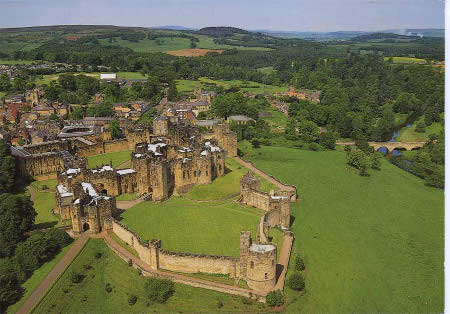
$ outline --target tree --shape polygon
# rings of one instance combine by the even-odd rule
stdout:
[[[80,108],[77,108],[73,111],[71,112],[69,116],[71,120],[79,120],[83,119],[84,112],[83,108],[79,107]]]
[[[165,303],[175,290],[174,289],[174,284],[171,280],[152,278],[148,278],[145,284],[145,291],[148,297],[151,301],[155,301],[159,303]]]
[[[37,214],[28,195],[18,194],[11,194],[5,193],[0,195],[0,257],[10,256],[16,244],[24,238],[24,233],[30,230],[34,223],[35,218]]]
[[[419,109],[420,103],[419,101],[414,94],[406,92],[401,92],[403,93],[400,93],[396,100],[394,104],[394,108],[395,112],[402,113],[409,113],[410,111],[414,111]]]
[[[177,88],[175,82],[176,81],[171,81],[169,84],[167,98],[170,101],[176,101],[178,97],[178,93]]]
[[[257,138],[253,138],[255,139],[252,139],[251,143],[253,148],[260,148],[260,143],[258,139]]]
[[[5,313],[8,306],[15,303],[20,299],[22,290],[19,282],[16,276],[15,270],[11,259],[7,258],[2,258],[0,261],[0,312]]]
[[[295,268],[297,271],[301,271],[305,269],[304,261],[303,260],[300,255],[296,255],[295,260]]]
[[[335,132],[325,132],[319,135],[319,143],[322,147],[333,150],[335,149],[335,147],[337,139],[337,133]]]
[[[426,126],[425,122],[422,120],[418,122],[415,128],[415,132],[421,133],[425,133],[426,129],[425,131]]]
[[[298,126],[298,130],[302,139],[306,142],[310,143],[316,140],[318,135],[319,129],[317,125],[312,121],[304,120],[303,120],[299,122]]]
[[[298,123],[296,119],[291,117],[291,118],[288,119],[287,124],[285,129],[285,133],[288,139],[297,139],[297,129]]]
[[[11,154],[10,147],[4,141],[0,141],[0,194],[5,193],[11,192],[14,185],[15,166],[15,162],[14,158]]]
[[[287,285],[292,289],[298,291],[302,290],[305,288],[305,284],[303,276],[299,273],[294,273],[294,274],[290,276],[287,282]]]
[[[111,119],[109,126],[111,134],[112,139],[117,139],[121,137],[122,135],[122,130],[121,130],[119,122],[115,119],[113,119],[112,121]]]
[[[369,166],[369,160],[367,156],[362,150],[358,149],[354,151],[350,152],[347,156],[347,164],[359,170],[359,174],[362,176],[368,176],[367,169]]]
[[[380,162],[382,157],[381,153],[377,152],[375,152],[371,154],[369,158],[370,160],[370,165],[372,169],[380,169]]]
[[[0,91],[5,92],[11,90],[12,86],[8,77],[7,74],[1,74],[0,77]]]
[[[280,290],[275,290],[277,291],[272,291],[267,294],[266,301],[267,305],[271,307],[278,306],[280,306],[284,304],[284,297]]]

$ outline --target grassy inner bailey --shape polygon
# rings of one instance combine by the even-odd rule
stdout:
[[[444,192],[424,185],[424,181],[382,160],[380,171],[370,170],[370,177],[361,177],[346,167],[346,156],[344,152],[334,151],[313,152],[299,149],[263,146],[259,149],[252,149],[250,145],[239,144],[240,148],[246,152],[245,158],[251,160],[261,169],[288,183],[298,186],[301,202],[293,204],[291,214],[295,216],[292,228],[295,235],[294,247],[304,258],[307,269],[306,286],[307,292],[286,308],[291,312],[434,312],[442,312],[444,301]]]
[[[175,283],[175,292],[165,304],[148,302],[144,289],[146,278],[138,275],[137,270],[129,266],[113,252],[108,248],[102,239],[90,239],[82,251],[36,307],[33,313],[141,313],[153,311],[158,312],[214,312],[218,310],[218,303],[222,301],[223,307],[219,310],[242,312],[259,312],[267,310],[265,305],[251,301],[245,302],[239,297]],[[75,284],[70,281],[70,273],[74,270],[84,275],[83,282]],[[130,306],[127,301],[129,295],[136,295],[138,299],[135,305]],[[112,286],[112,292],[108,293],[105,288],[108,283]],[[101,258],[94,258],[97,251],[102,254]]]
[[[126,150],[128,151],[122,151],[114,152],[103,154],[95,155],[87,157],[88,161],[88,164],[89,168],[94,168],[97,166],[105,165],[109,165],[110,161],[112,161],[112,165],[113,167],[117,167],[127,161],[131,159],[131,150]]]
[[[173,251],[216,255],[239,256],[239,241],[240,231],[251,231],[254,239],[260,218],[263,214],[263,211],[247,206],[242,206],[232,201],[208,202],[199,202],[183,199],[179,197],[173,197],[162,203],[144,202],[134,206],[123,213],[121,222],[138,234],[146,241],[156,238],[161,239],[163,249]]]
[[[183,198],[194,200],[217,200],[239,194],[240,190],[240,178],[248,172],[247,168],[243,166],[232,158],[226,158],[225,162],[226,172],[224,176],[214,179],[211,184],[201,185],[196,185],[187,193],[183,195]],[[261,190],[268,192],[272,189],[278,191],[278,187],[269,182],[264,179],[261,179]]]
[[[62,226],[59,216],[52,214],[52,210],[55,206],[56,203],[55,198],[55,192],[51,192],[35,191],[34,194],[33,206],[36,210],[37,214],[35,221],[35,227],[39,229],[41,228],[56,227]]]

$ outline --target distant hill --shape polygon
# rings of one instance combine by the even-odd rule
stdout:
[[[417,38],[419,36],[412,36],[402,35],[391,33],[386,33],[378,32],[380,33],[376,33],[366,34],[362,35],[351,38],[351,41],[363,41],[380,40],[391,39],[404,40],[408,40]]]
[[[386,33],[392,33],[402,35],[412,36],[416,36],[423,37],[421,36],[430,37],[445,37],[445,30],[443,29],[435,29],[429,28],[431,29],[394,29],[381,31],[381,32]]]
[[[163,26],[147,27],[150,29],[160,29],[173,30],[177,30],[184,31],[182,30],[191,31],[195,31],[199,29],[197,28],[191,28],[182,26],[172,25],[165,25],[167,26]]]
[[[8,33],[23,32],[45,32],[51,31],[56,32],[54,31],[71,32],[80,32],[88,30],[144,30],[147,28],[139,27],[128,27],[124,26],[104,25],[52,25],[50,26],[38,26],[26,27],[4,28],[0,28],[0,32]]]
[[[199,30],[196,33],[200,35],[204,35],[214,37],[225,37],[232,36],[236,34],[250,34],[251,32],[238,28],[221,26],[222,27],[206,27]]]

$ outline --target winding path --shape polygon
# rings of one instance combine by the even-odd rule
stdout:
[[[80,250],[84,247],[89,238],[89,234],[82,234],[72,245],[70,248],[62,258],[50,272],[33,292],[25,301],[16,313],[17,314],[22,314],[29,313],[33,308],[45,294],[48,290],[58,278],[66,269],[77,255]]]

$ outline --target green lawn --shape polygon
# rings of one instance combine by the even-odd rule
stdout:
[[[35,188],[39,190],[45,191],[50,189],[54,191],[58,183],[56,178],[54,179],[50,179],[41,181],[37,181],[37,180],[32,182],[31,185]],[[44,186],[47,186],[48,189],[43,189]]]
[[[116,200],[119,201],[128,201],[136,199],[136,193],[125,193],[127,194],[123,194],[116,197]]]
[[[97,166],[105,165],[109,165],[110,161],[112,161],[112,163],[113,167],[117,167],[121,164],[131,159],[131,150],[126,150],[128,151],[121,151],[104,154],[101,154],[87,157],[88,159],[88,164],[89,168],[93,168]]]
[[[198,81],[192,80],[176,80],[176,85],[178,92],[193,92],[196,87],[201,85],[202,84]]]
[[[285,128],[287,123],[287,119],[288,119],[284,114],[279,111],[275,109],[269,108],[271,109],[264,110],[262,111],[271,113],[273,115],[270,117],[264,117],[263,119],[268,122],[271,127],[277,129],[279,128],[277,127]]]
[[[412,127],[405,127],[401,129],[399,135],[396,139],[397,141],[408,142],[427,141],[430,134],[441,134],[439,133],[445,129],[442,124],[438,122],[435,122],[425,128],[425,133],[419,133],[414,130],[416,126],[419,121],[423,121],[424,117],[422,116],[417,120],[413,123]],[[442,116],[443,119],[443,113]]]
[[[55,198],[55,192],[35,192],[35,198],[33,201],[34,207],[38,215],[35,220],[35,228],[44,228],[53,226],[57,227],[62,225],[58,215],[53,215],[52,210],[55,206],[56,203]]]
[[[307,269],[306,293],[287,308],[288,312],[331,313],[358,312],[442,312],[444,308],[444,194],[442,190],[425,186],[424,181],[382,160],[380,172],[372,169],[370,177],[361,177],[346,167],[345,153],[334,151],[315,152],[290,148],[272,147],[263,147],[252,153],[249,146],[239,145],[249,151],[246,157],[254,162],[257,166],[285,182],[297,185],[301,202],[292,204],[292,213],[295,217],[292,228],[296,237],[294,248],[303,255]]]
[[[190,48],[191,39],[176,37],[164,37],[153,40],[144,39],[137,42],[132,42],[118,38],[116,38],[117,41],[113,43],[109,43],[107,39],[101,39],[99,40],[102,45],[109,46],[120,46],[129,48],[137,52],[162,52],[171,50],[175,50],[186,49]]]
[[[189,192],[183,195],[184,198],[196,200],[216,200],[239,194],[240,190],[240,180],[248,171],[248,169],[240,164],[232,158],[228,158],[225,160],[226,170],[226,174],[222,177],[215,178],[211,184],[194,186]],[[279,188],[264,179],[261,179],[261,190],[268,192],[272,189],[277,190]]]
[[[137,270],[129,266],[106,246],[102,239],[90,239],[86,246],[62,276],[54,285],[34,310],[34,313],[125,313],[164,312],[215,312],[219,311],[232,312],[262,312],[267,310],[264,304],[251,301],[243,303],[242,298],[213,291],[188,286],[180,284],[175,284],[175,291],[166,304],[149,303],[144,291],[146,278],[138,275]],[[85,275],[81,283],[75,284],[70,281],[69,275],[73,269]],[[136,304],[132,306],[128,305],[127,299],[130,294],[136,295],[138,299]],[[105,288],[108,282],[112,287],[112,292],[108,293]],[[102,252],[102,257],[97,259],[93,256],[98,252]],[[223,303],[223,307],[219,309],[218,304],[219,300]]]
[[[288,87],[282,86],[268,85],[251,81],[245,82],[238,80],[215,80],[203,77],[202,77],[197,80],[177,80],[177,87],[178,91],[183,92],[192,92],[195,88],[195,87],[200,85],[205,87],[205,85],[211,84],[215,84],[224,88],[239,87],[242,91],[251,92],[256,94],[260,94],[264,92],[271,94],[278,92],[284,92],[288,90]]]
[[[34,271],[32,276],[21,285],[24,290],[24,294],[23,294],[21,299],[16,303],[8,308],[8,313],[15,313],[25,301],[33,292],[39,285],[42,281],[55,266],[62,258],[71,245],[68,245],[62,249],[60,253],[56,255],[53,259],[45,263],[38,269]]]
[[[164,203],[148,202],[143,202],[125,211],[122,215],[123,219],[121,222],[140,235],[143,240],[158,238],[162,240],[162,248],[166,250],[217,255],[239,256],[239,241],[240,231],[251,231],[253,238],[263,212],[248,206],[241,206],[232,201],[210,202],[201,203],[176,197],[172,197]]]

